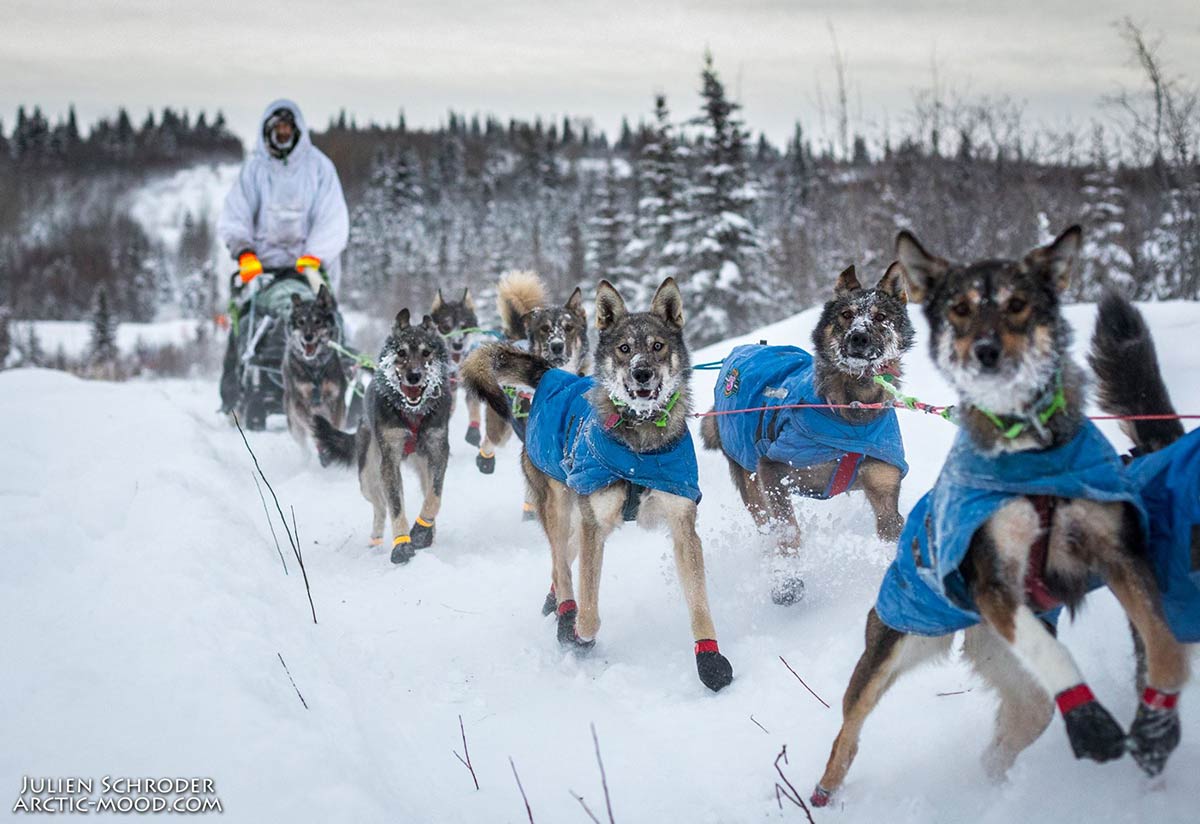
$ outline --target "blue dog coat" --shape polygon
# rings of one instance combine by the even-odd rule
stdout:
[[[812,497],[827,498],[851,487],[864,455],[897,466],[903,475],[908,472],[896,411],[889,409],[867,423],[852,423],[831,409],[782,409],[717,416],[717,424],[724,451],[748,472],[756,472],[760,457],[799,468],[843,460],[824,493]],[[714,392],[716,412],[760,407],[823,402],[816,393],[813,357],[805,350],[791,346],[742,345],[726,357]]]
[[[1149,517],[1148,545],[1157,583],[1162,594],[1164,613],[1177,639],[1186,643],[1200,643],[1200,571],[1191,570],[1191,538],[1193,527],[1200,523],[1200,429],[1196,429],[1167,448],[1133,460],[1125,470],[1140,496]]]
[[[691,499],[698,504],[701,498],[694,446],[689,432],[668,448],[652,453],[637,453],[606,432],[587,396],[594,385],[593,377],[580,377],[560,369],[551,369],[542,379],[534,396],[527,424],[525,442],[527,454],[538,469],[565,484],[580,495],[587,495],[621,481]]]
[[[1009,500],[1028,494],[1107,502],[1124,501],[1136,506],[1145,525],[1145,515],[1140,498],[1117,453],[1094,425],[1085,421],[1077,435],[1068,443],[1053,449],[984,456],[973,447],[966,432],[960,432],[933,489],[920,499],[908,517],[895,558],[883,580],[875,608],[882,622],[902,632],[933,636],[946,634],[978,624],[980,617],[960,569],[974,533]],[[1057,618],[1057,608],[1043,615],[1052,620]]]

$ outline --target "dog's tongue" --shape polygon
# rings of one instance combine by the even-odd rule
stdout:
[[[653,397],[653,390],[649,389],[638,389],[636,392],[637,397],[643,399],[648,399]]]
[[[424,386],[403,385],[402,392],[409,401],[415,402],[420,400],[424,391]]]
[[[311,356],[315,354],[317,348],[316,344],[304,344],[304,351],[307,356]]]

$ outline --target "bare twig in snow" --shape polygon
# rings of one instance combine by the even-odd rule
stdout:
[[[282,507],[272,486],[262,470],[256,455],[251,447],[235,413],[233,419],[243,442],[251,456],[258,474],[262,479],[271,493],[278,513],[296,558],[301,568],[314,623],[317,623],[311,591],[301,553],[296,539],[283,512]]]
[[[476,774],[470,759],[462,716],[458,715],[464,751],[466,757],[460,756],[457,751],[451,750],[455,756],[470,772],[477,791],[480,789]]]
[[[522,785],[513,760],[510,755],[509,761],[519,790],[523,799],[530,824],[535,824],[530,805]]]
[[[782,656],[779,656],[780,660],[787,668],[805,688],[811,694],[823,705],[828,709],[831,706],[823,700],[816,692],[811,689]]]
[[[296,527],[296,521],[294,507],[290,507],[291,511],[295,538],[295,553],[301,570],[312,612],[312,616],[315,624],[317,622],[307,575],[305,564],[300,546],[298,527]]]
[[[769,731],[754,718],[752,714],[749,717],[752,722],[761,729],[764,733],[769,734]]]
[[[286,565],[286,560],[283,555],[273,524],[270,514],[265,501],[257,475],[251,473],[261,500],[277,553],[280,559],[286,574],[290,574]]]
[[[302,704],[306,710],[309,708],[304,698],[300,692],[281,654],[277,652],[277,656],[290,680]]]
[[[971,688],[967,688],[969,689],[956,691],[942,692],[936,693],[937,697],[941,697],[950,696],[969,693],[971,690]]]
[[[782,787],[776,782],[777,803],[781,794],[803,810],[810,824],[815,824],[810,810],[799,793],[786,776],[779,764],[781,759],[787,765],[786,745],[782,746],[781,752],[775,757],[774,766],[785,787]]]
[[[585,812],[594,824],[600,824],[600,822],[592,812],[581,795],[578,794],[571,790],[569,790],[569,794],[580,804]]]
[[[601,758],[599,743],[594,723],[590,725],[598,764],[601,775],[603,789],[608,817],[610,824],[615,824],[612,810],[611,801],[607,784],[606,775]]]

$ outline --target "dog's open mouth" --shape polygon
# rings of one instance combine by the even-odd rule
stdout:
[[[411,385],[405,384],[400,387],[402,395],[407,403],[414,406],[419,404],[423,399],[425,392],[425,385]]]
[[[661,383],[657,383],[656,385],[651,387],[641,386],[626,386],[626,390],[630,397],[634,398],[640,401],[652,401],[657,399],[662,387]]]
[[[311,343],[303,343],[303,350],[305,357],[312,358],[316,354],[319,344],[315,342]]]

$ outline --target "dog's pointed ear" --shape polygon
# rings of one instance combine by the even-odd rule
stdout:
[[[293,309],[297,308],[302,303],[302,299],[300,297],[297,293],[293,292],[291,295],[291,305]]]
[[[332,307],[335,302],[331,293],[326,285],[322,282],[317,297],[317,304],[326,307]]]
[[[1061,294],[1067,287],[1080,250],[1083,229],[1078,225],[1072,225],[1047,246],[1034,249],[1025,256],[1023,263],[1029,269],[1040,273]]]
[[[439,286],[437,290],[435,297],[431,306],[431,312],[436,312],[443,306],[444,302],[442,291]]]
[[[862,287],[856,276],[856,271],[854,266],[850,265],[839,274],[835,287],[835,295],[843,296],[853,291],[861,290]]]
[[[907,295],[914,303],[922,303],[937,283],[950,269],[950,263],[942,258],[931,255],[924,249],[914,235],[906,230],[902,230],[898,235],[896,241],[896,252],[902,267]]]
[[[423,316],[420,327],[426,331],[436,331],[436,326],[430,314],[427,314]]]
[[[900,261],[894,261],[889,266],[875,288],[903,302],[907,302],[907,298],[904,283],[906,272],[904,266]]]
[[[603,330],[608,329],[627,314],[625,302],[612,284],[606,280],[601,280],[597,288],[596,297],[596,324],[598,329]]]
[[[660,285],[651,302],[651,313],[657,316],[670,326],[676,329],[682,329],[684,321],[682,295],[673,277],[668,277]]]
[[[473,311],[476,309],[468,286],[463,290],[462,303],[468,310]]]
[[[567,310],[577,315],[586,319],[586,311],[584,307],[582,290],[577,286],[564,306]]]
[[[399,311],[399,312],[396,316],[393,329],[399,331],[406,329],[410,326],[410,310],[406,307]]]

